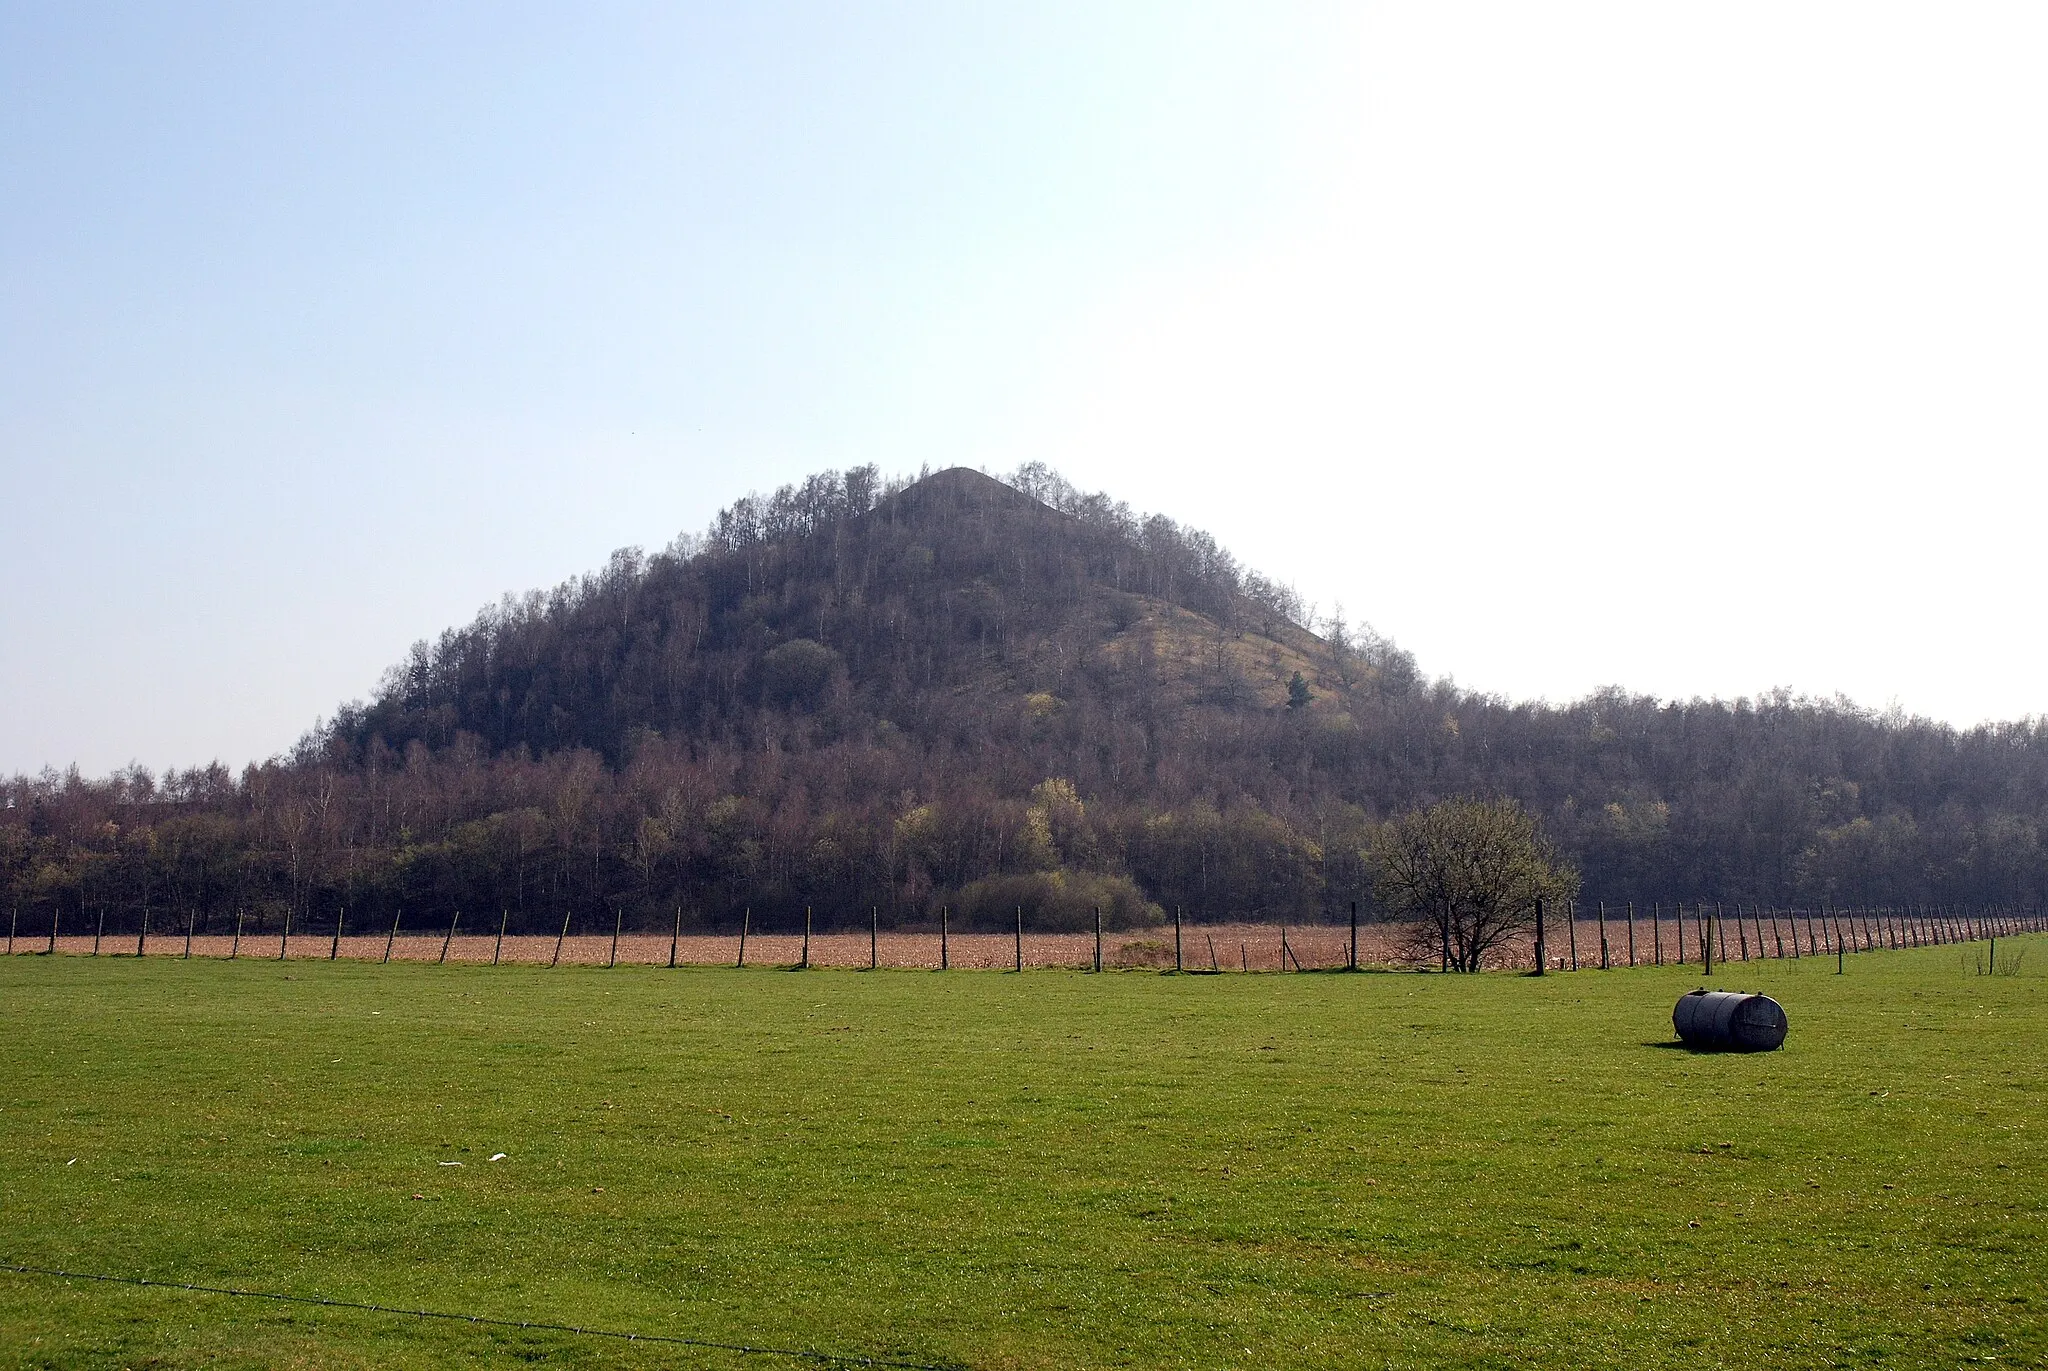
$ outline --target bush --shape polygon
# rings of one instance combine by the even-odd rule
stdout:
[[[773,706],[814,708],[822,701],[835,675],[842,667],[840,655],[831,648],[807,638],[797,638],[771,649],[760,660],[759,675],[764,702]]]
[[[1020,908],[1027,928],[1036,931],[1083,931],[1093,927],[1094,910],[1100,908],[1105,928],[1122,929],[1150,926],[1164,921],[1164,911],[1147,900],[1127,876],[1064,870],[992,876],[967,884],[943,899],[952,905],[957,919],[971,927],[998,929],[1012,927]]]

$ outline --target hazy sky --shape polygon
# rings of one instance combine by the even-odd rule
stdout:
[[[0,771],[248,761],[280,750],[404,651],[498,597],[596,567],[618,545],[659,546],[738,496],[826,467],[1054,464],[1076,482],[1209,529],[1248,562],[1370,623],[1467,687],[1561,700],[1610,683],[1664,696],[1753,694],[1777,685],[1966,722],[2048,712],[2042,528],[2048,483],[2048,11],[2037,5],[1133,5],[136,5],[0,3]]]

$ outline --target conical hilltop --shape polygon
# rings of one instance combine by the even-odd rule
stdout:
[[[724,511],[707,535],[650,558],[623,552],[603,571],[545,595],[502,605],[412,656],[369,710],[346,713],[337,730],[354,751],[420,742],[438,751],[467,733],[488,753],[588,748],[616,766],[651,732],[692,744],[808,750],[884,734],[921,755],[971,750],[976,772],[1031,785],[1055,771],[1105,799],[1150,793],[1177,740],[1296,715],[1332,720],[1369,695],[1413,684],[1412,665],[1381,643],[1364,652],[1319,638],[1294,621],[1300,610],[1269,583],[1244,573],[1207,536],[1097,500],[1067,500],[1064,510],[976,471],[954,468],[888,491],[868,472],[824,476]]]

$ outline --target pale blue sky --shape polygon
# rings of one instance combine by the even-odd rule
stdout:
[[[1338,600],[1467,685],[1560,699],[1611,681],[1666,695],[1754,692],[1781,683],[1965,721],[2048,711],[2036,541],[2045,443],[2043,23],[2029,6],[1293,6],[49,5],[0,0],[0,527],[0,770],[247,760],[277,751],[404,651],[492,599],[594,567],[617,545],[659,545],[738,495],[829,466],[1054,463],[1078,482],[1197,523],[1326,607]]]

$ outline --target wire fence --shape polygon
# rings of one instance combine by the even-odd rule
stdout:
[[[67,927],[54,912],[43,929],[24,931],[17,912],[9,921],[6,953],[23,954],[525,965],[780,966],[910,970],[1147,969],[1200,973],[1303,972],[1369,968],[1442,966],[1435,926],[1356,918],[1347,923],[1200,922],[1182,918],[1171,924],[1130,929],[1048,930],[1030,927],[1020,911],[1011,930],[882,927],[875,914],[866,928],[757,932],[746,915],[730,933],[684,932],[681,910],[667,932],[625,929],[622,917],[595,933],[565,918],[556,934],[507,933],[508,918],[471,920],[457,911],[430,922],[399,919],[380,932],[349,929],[344,916],[327,929],[252,930],[238,917],[229,930],[199,931],[199,922],[109,934],[101,923]],[[1493,942],[1480,961],[1485,969],[1569,971],[1669,964],[1727,964],[1975,942],[2048,929],[2041,909],[1916,906],[1782,908],[1702,903],[1572,907]]]
[[[1647,913],[1632,905],[1567,910],[1562,934],[1546,928],[1541,957],[1549,971],[1696,963],[1703,965],[1840,956],[1853,953],[1985,942],[2048,928],[2041,910],[2020,908],[1983,909],[1936,906],[1821,907],[1793,909],[1702,903],[1651,906]],[[1526,945],[1530,966],[1539,955],[1532,938]]]

